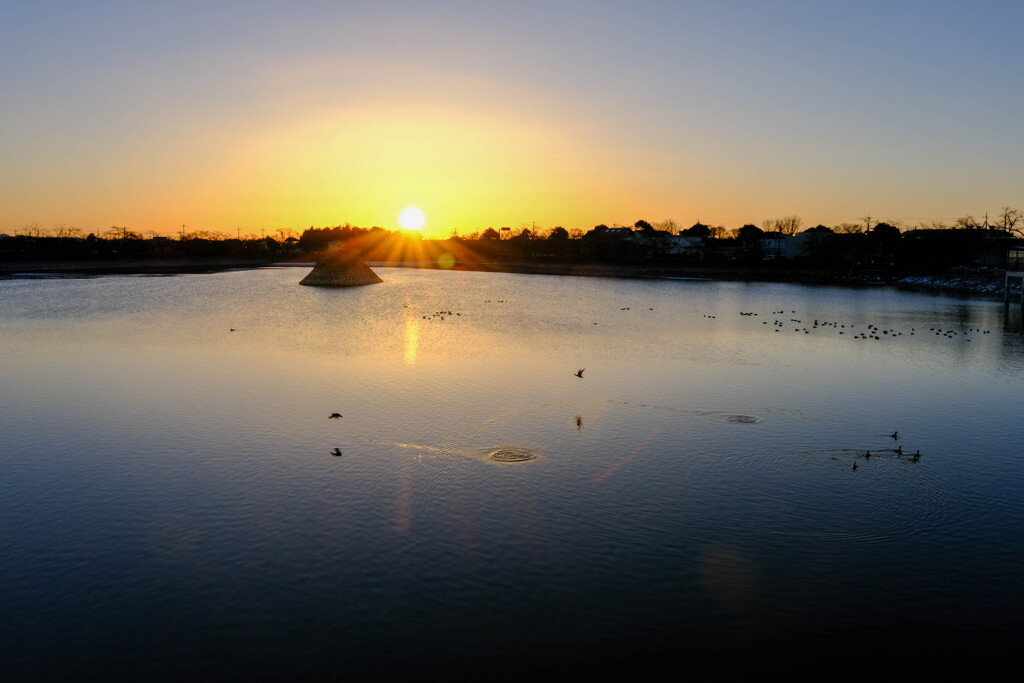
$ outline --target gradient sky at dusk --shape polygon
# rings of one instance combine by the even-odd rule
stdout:
[[[1024,207],[1024,2],[609,2],[57,2],[16,0],[0,4],[0,232],[12,234],[27,223],[68,224],[99,232],[115,224],[172,235],[181,227],[243,233],[346,223],[395,229],[399,210],[412,203],[426,211],[428,235],[525,225],[578,227],[670,218],[687,227],[697,220],[731,227],[789,214],[830,225],[867,215],[914,224]]]

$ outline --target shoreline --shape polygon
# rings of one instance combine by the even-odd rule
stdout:
[[[868,275],[857,279],[839,277],[834,271],[776,267],[766,268],[733,267],[720,265],[659,266],[600,264],[596,263],[572,264],[497,262],[482,263],[458,263],[452,270],[589,277],[605,277],[629,279],[662,279],[809,284],[859,289],[872,288],[882,286],[923,293],[989,300],[1002,300],[1005,283],[1005,269],[991,267],[955,267],[941,273],[925,275],[909,275],[887,280]],[[445,269],[435,263],[383,262],[368,262],[373,268],[386,267]],[[1010,285],[1011,299],[1020,297],[1020,282]]]
[[[370,268],[407,268],[585,277],[597,277],[631,279],[664,279],[812,284],[857,288],[888,286],[910,291],[992,300],[1002,300],[1006,270],[992,267],[956,267],[942,273],[886,279],[876,276],[863,276],[857,279],[841,277],[834,271],[780,267],[740,267],[723,264],[651,265],[629,265],[598,263],[549,263],[492,261],[488,262],[459,262],[447,269],[434,262],[393,262],[367,261]],[[239,269],[256,269],[270,267],[313,267],[313,261],[272,261],[247,259],[194,259],[141,259],[78,261],[50,261],[0,262],[0,279],[27,279],[42,276],[163,275],[218,272]],[[1019,283],[1011,285],[1011,298],[1020,296]]]
[[[41,261],[0,261],[0,278],[13,279],[44,275],[147,275],[168,275],[194,273],[214,272],[237,269],[246,269],[266,267],[273,264],[265,260],[241,259],[212,259],[181,258],[177,259],[118,259],[69,261],[63,260]]]

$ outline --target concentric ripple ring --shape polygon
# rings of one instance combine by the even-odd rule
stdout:
[[[761,420],[755,416],[736,414],[722,415],[720,419],[724,422],[738,424],[750,424],[759,422]]]
[[[512,447],[504,447],[495,450],[490,453],[491,459],[500,462],[522,462],[537,459],[537,454],[527,449]]]

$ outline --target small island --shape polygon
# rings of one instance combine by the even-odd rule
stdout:
[[[355,253],[338,251],[317,262],[312,271],[300,281],[299,285],[326,287],[347,287],[368,285],[382,282],[381,278]]]

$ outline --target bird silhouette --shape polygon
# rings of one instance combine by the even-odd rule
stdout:
[[[335,447],[331,453],[332,456],[339,457],[343,454],[342,453],[339,448]]]
[[[329,419],[338,419],[343,417],[340,413],[334,412],[329,416]]]
[[[579,369],[575,374],[576,377],[581,378],[583,377],[583,373],[585,369]]]

